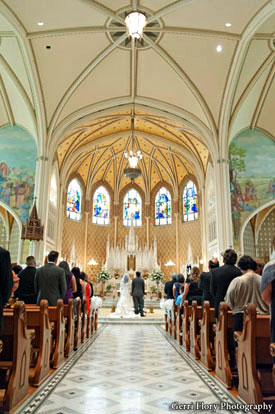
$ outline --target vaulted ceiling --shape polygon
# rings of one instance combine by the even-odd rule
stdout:
[[[39,154],[57,160],[64,181],[70,173],[79,173],[88,186],[99,180],[107,180],[112,187],[121,188],[127,183],[122,174],[125,162],[122,155],[129,142],[131,111],[136,112],[135,127],[136,144],[143,152],[142,173],[139,183],[145,190],[151,188],[160,180],[168,181],[174,186],[188,174],[198,175],[201,181],[209,161],[226,155],[229,140],[245,127],[261,128],[271,137],[275,136],[274,108],[275,102],[274,62],[275,56],[275,2],[263,0],[96,0],[49,0],[45,2],[34,0],[0,0],[0,125],[19,123],[28,129],[37,141]],[[148,22],[142,42],[133,42],[127,35],[124,18],[127,13],[135,8],[147,14]],[[222,45],[222,51],[217,54],[216,45]]]

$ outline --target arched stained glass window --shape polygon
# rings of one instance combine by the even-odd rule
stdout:
[[[81,220],[82,216],[81,212],[82,208],[82,190],[80,185],[77,179],[73,179],[70,183],[68,187],[67,198],[67,218],[78,221]]]
[[[198,203],[197,190],[195,185],[190,179],[184,188],[183,193],[183,219],[185,222],[194,220],[198,219]]]
[[[93,199],[93,217],[92,222],[95,224],[105,225],[109,224],[110,206],[110,198],[108,193],[105,187],[101,186],[95,191]]]
[[[142,224],[142,202],[141,198],[139,194],[135,189],[130,189],[127,193],[124,198],[123,203],[123,225],[126,226],[130,226],[131,224],[132,219],[133,221],[133,226],[141,226]]]
[[[158,192],[155,199],[155,224],[158,225],[164,225],[171,224],[171,196],[169,191],[164,187],[162,187]]]

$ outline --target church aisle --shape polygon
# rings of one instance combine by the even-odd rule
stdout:
[[[77,361],[39,407],[35,410],[31,409],[31,405],[20,412],[22,413],[57,414],[160,414],[172,412],[169,406],[175,401],[191,405],[200,402],[207,404],[218,404],[222,401],[235,402],[232,398],[202,369],[180,350],[177,344],[166,335],[162,328],[152,325],[108,325],[104,327],[96,339]],[[196,412],[190,407],[181,412],[187,414]],[[216,413],[230,413],[237,412],[217,409]],[[199,413],[207,413],[211,411],[203,410]],[[204,378],[204,382],[200,377]]]

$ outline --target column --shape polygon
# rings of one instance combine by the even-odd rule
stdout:
[[[201,251],[204,269],[206,270],[207,268],[206,263],[207,265],[207,256],[208,252],[207,239],[208,239],[207,234],[208,231],[207,226],[207,213],[206,190],[204,185],[201,190],[201,195],[200,199],[201,211],[200,217],[201,229]]]
[[[180,266],[179,261],[179,199],[177,198],[175,199],[174,200],[174,213],[175,227],[176,245],[176,270],[178,274],[180,270],[179,269]]]
[[[85,272],[87,272],[87,253],[88,235],[88,229],[89,215],[89,211],[85,211],[84,215],[85,217],[85,228],[84,245],[84,261],[83,265],[84,265]],[[85,204],[88,205],[89,203],[89,199],[88,201],[87,199]]]
[[[149,246],[150,242],[150,201],[145,201],[145,212],[146,230],[146,245]]]

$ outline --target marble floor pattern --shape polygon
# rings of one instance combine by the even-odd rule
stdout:
[[[141,325],[121,325],[106,325],[95,340],[75,362],[43,402],[31,413],[40,414],[156,414],[172,413],[170,406],[173,401],[189,404],[197,402],[212,403],[218,404],[226,399],[232,401],[229,396],[221,387],[217,386],[206,372],[201,377],[194,369],[195,365],[188,363],[189,356],[182,355],[176,344],[168,336],[161,327]],[[238,411],[228,411],[217,409],[216,413],[235,413]],[[199,412],[192,409],[181,411],[186,414]],[[30,412],[27,405],[21,413]],[[211,411],[201,410],[201,414],[207,413]]]

